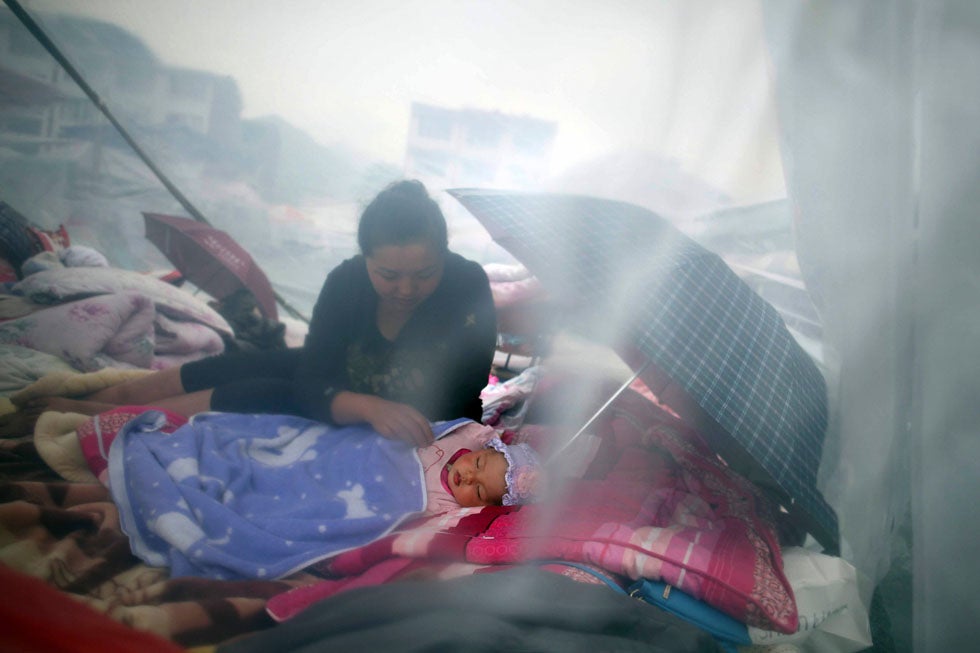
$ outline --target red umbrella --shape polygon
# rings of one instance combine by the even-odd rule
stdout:
[[[225,232],[189,218],[144,212],[146,236],[175,266],[187,280],[219,300],[242,288],[246,288],[252,292],[264,316],[274,321],[278,320],[275,293],[266,275],[248,253],[230,236]]]

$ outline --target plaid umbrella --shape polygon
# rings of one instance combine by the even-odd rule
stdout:
[[[682,388],[722,430],[723,436],[786,495],[781,499],[827,549],[837,549],[837,517],[815,486],[827,421],[826,384],[814,362],[797,343],[774,308],[756,294],[717,256],[683,235],[667,221],[640,206],[585,196],[523,193],[475,189],[456,189],[448,191],[485,226],[492,237],[532,271],[558,302],[570,309],[567,316],[585,334],[614,346],[631,363],[651,362]],[[651,372],[640,376],[650,384]]]
[[[265,317],[274,321],[278,320],[275,293],[266,275],[248,253],[227,233],[189,218],[144,212],[146,236],[175,266],[187,280],[219,300],[242,288],[250,289]]]

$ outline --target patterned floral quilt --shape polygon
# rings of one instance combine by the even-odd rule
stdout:
[[[50,356],[77,371],[88,372],[110,367],[121,368],[161,369],[222,352],[225,346],[222,336],[232,336],[232,329],[224,319],[204,302],[183,291],[152,277],[122,270],[102,268],[63,268],[37,272],[15,285],[8,296],[21,298],[33,311],[0,322],[0,388],[11,392],[38,378],[24,373],[25,349],[50,358],[32,362],[40,372],[55,371]]]

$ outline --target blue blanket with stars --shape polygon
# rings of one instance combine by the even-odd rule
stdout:
[[[112,444],[109,457],[110,488],[133,552],[149,565],[170,567],[172,576],[198,576],[221,579],[280,578],[317,561],[383,537],[406,518],[425,509],[426,499],[423,472],[413,446],[384,438],[366,426],[333,427],[294,416],[203,413],[170,434],[160,431],[164,421],[162,413],[150,410],[126,425]],[[440,437],[468,419],[432,425]]]

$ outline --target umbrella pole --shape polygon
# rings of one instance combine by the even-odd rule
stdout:
[[[561,446],[549,459],[548,463],[552,462],[563,452],[602,415],[607,408],[642,374],[651,363],[649,357],[638,370],[626,381],[617,390],[576,433]]]

